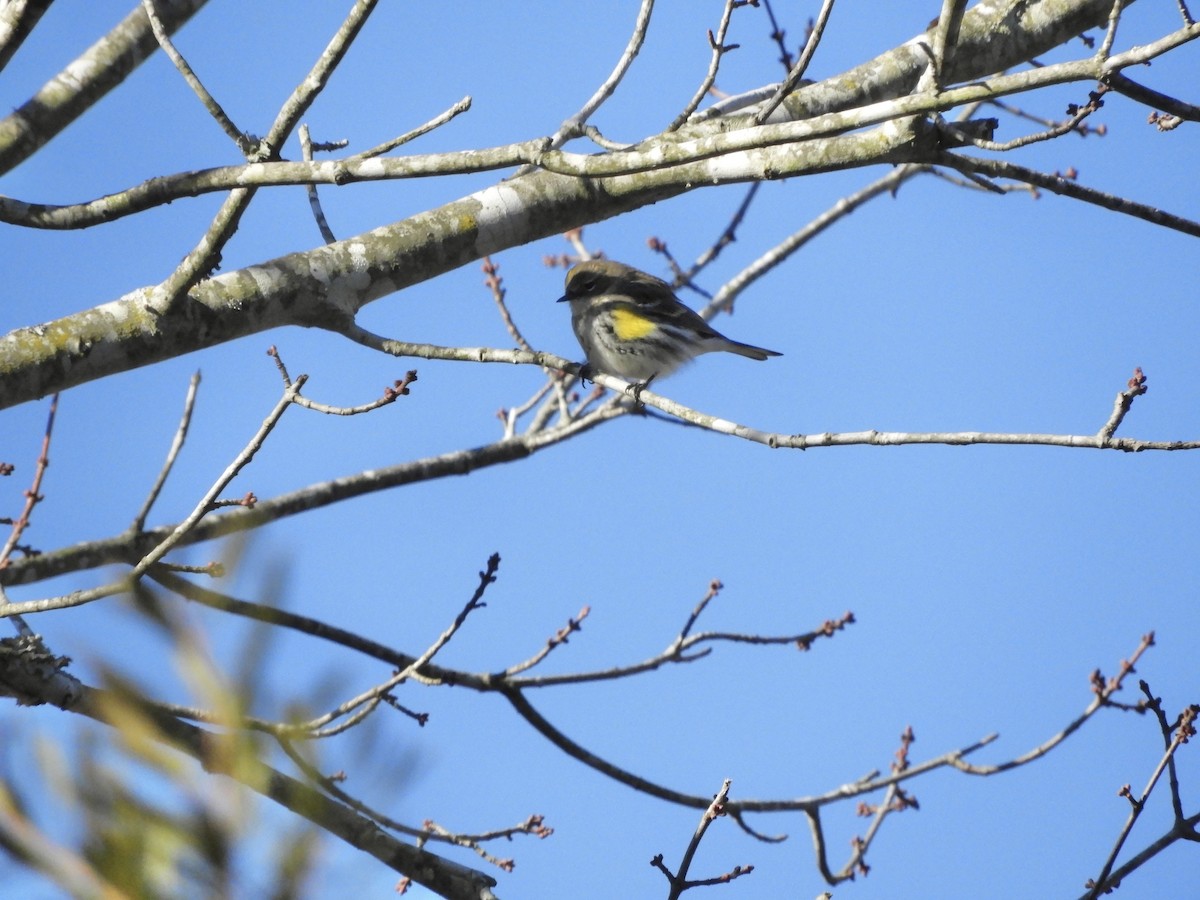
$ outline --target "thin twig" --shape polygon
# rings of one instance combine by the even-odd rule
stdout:
[[[425,123],[395,138],[348,158],[350,160],[367,159],[377,157],[430,132],[470,109],[473,99],[469,96],[465,96],[450,107]]]
[[[904,165],[895,168],[886,175],[848,196],[840,199],[831,207],[804,227],[765,253],[722,286],[711,302],[699,311],[702,317],[709,320],[719,312],[730,310],[737,296],[788,258],[815,237],[870,200],[882,195],[895,192],[902,183],[925,170],[926,166]]]
[[[367,403],[349,407],[335,406],[314,401],[298,393],[294,396],[293,401],[297,406],[328,415],[353,416],[368,413],[394,402],[400,398],[410,394],[410,386],[418,380],[417,370],[408,370],[402,378],[393,381],[392,385],[385,387],[380,397]],[[282,377],[285,389],[291,388],[293,383],[281,354],[273,344],[266,352],[273,360]]]
[[[1200,839],[1196,829],[1200,826],[1200,813],[1195,813],[1172,826],[1162,835],[1111,873],[1107,881],[1110,888],[1120,883],[1131,874],[1159,854],[1180,840],[1184,840],[1195,843]],[[1090,888],[1079,900],[1096,900],[1097,895]]]
[[[1108,440],[1116,431],[1129,411],[1135,398],[1146,393],[1148,389],[1146,385],[1147,378],[1138,366],[1129,381],[1126,390],[1119,392],[1116,398],[1112,412],[1109,418],[1098,432],[1097,437],[1102,440]]]
[[[1190,707],[1181,715],[1180,724],[1173,738],[1169,738],[1167,746],[1141,794],[1135,799],[1127,783],[1118,793],[1130,802],[1130,811],[1098,876],[1087,883],[1090,890],[1086,896],[1093,899],[1112,891],[1120,882],[1121,878],[1112,878],[1113,866],[1134,826],[1144,810],[1151,794],[1162,775],[1173,762],[1177,750],[1196,733],[1193,724],[1196,714],[1196,707]],[[1151,703],[1157,703],[1145,681],[1141,681],[1141,687]]]
[[[685,270],[678,266],[669,254],[665,243],[655,238],[649,241],[650,249],[665,254],[675,273],[675,285],[680,286],[685,285],[702,294],[709,302],[713,298],[708,292],[700,290],[694,283],[694,279],[699,274],[720,255],[721,251],[736,240],[736,233],[743,221],[761,186],[762,182],[754,182],[750,186],[741,202],[718,237],[699,255],[689,268]]]
[[[494,262],[490,256],[484,255],[481,267],[486,277],[484,283],[489,289],[496,304],[502,320],[510,336],[520,349],[533,353],[533,349],[516,325],[506,304],[506,293],[501,276],[499,276],[499,265]]]
[[[613,94],[639,52],[644,42],[655,0],[641,0],[633,31],[621,56],[610,74],[578,112],[564,122],[548,140],[546,149],[557,149],[581,133],[588,120],[603,103]],[[532,166],[526,166],[517,171],[517,176],[532,171]]]
[[[283,142],[323,89],[379,0],[356,0],[354,6],[312,68],[283,105],[266,137],[261,141],[263,158],[277,159]],[[236,230],[243,214],[255,195],[257,189],[239,187],[231,191],[199,242],[174,271],[156,290],[159,311],[166,311],[217,265],[223,248]]]
[[[261,154],[260,144],[235,125],[218,102],[207,90],[186,60],[173,44],[165,27],[159,17],[155,0],[142,0],[142,6],[149,20],[155,37],[161,48],[180,73],[212,117],[238,147],[240,152],[248,159],[254,160]]]
[[[12,554],[30,524],[33,510],[44,498],[41,492],[41,485],[50,462],[49,453],[59,397],[59,393],[52,396],[40,452],[34,466],[34,475],[31,485],[25,492],[25,502],[20,514],[12,523],[9,535],[0,551],[0,572],[10,565]],[[32,639],[36,636],[21,616],[17,614],[12,616],[14,630],[21,636]],[[0,600],[6,606],[9,602],[6,594]]]
[[[528,352],[533,352],[533,348],[524,337],[513,318],[506,302],[506,293],[502,278],[499,274],[499,265],[492,260],[490,256],[485,256],[481,267],[485,275],[484,283],[489,289],[507,331],[519,348]],[[559,413],[562,418],[567,418],[569,414],[566,390],[569,385],[557,370],[542,367],[547,380],[526,403],[512,409],[500,417],[504,423],[506,437],[515,433],[517,418],[536,404],[539,398],[548,390],[554,390]]]
[[[1128,0],[1113,0],[1113,4],[1110,10],[1104,38],[1096,54],[1097,60],[1103,62],[1109,58],[1115,40],[1118,24],[1122,11]]]
[[[308,183],[305,187],[313,216],[323,239],[327,244],[333,243],[337,240],[330,227],[322,208],[315,183]],[[307,162],[313,161],[313,151],[308,124],[302,124],[298,131],[301,146],[302,158]]]
[[[1123,73],[1114,73],[1107,78],[1107,84],[1112,90],[1146,105],[1162,111],[1177,118],[1192,121],[1200,121],[1200,107],[1177,99],[1134,82]]]
[[[13,521],[8,538],[0,549],[0,572],[12,564],[11,555],[30,523],[33,510],[44,497],[40,492],[43,479],[50,462],[49,452],[57,410],[59,394],[55,392],[51,400],[40,452],[35,464],[33,481],[25,493],[25,503],[19,516]]]
[[[204,516],[210,512],[215,501],[242,469],[251,462],[305,383],[307,377],[301,376],[283,395],[261,425],[256,433],[216,480],[187,517],[173,529],[169,536],[141,558],[126,577],[131,582],[139,578],[153,565],[164,557],[191,529]]]
[[[562,146],[565,141],[577,134],[580,128],[614,92],[640,51],[645,39],[654,5],[654,0],[641,0],[633,31],[620,58],[610,74],[578,112],[564,123],[550,139],[550,148],[555,149]]]
[[[143,531],[145,522],[165,483],[185,442],[190,424],[201,378],[200,372],[196,371],[191,377],[180,421],[163,465],[142,506],[130,527],[130,532],[139,533]]]
[[[718,595],[724,586],[719,579],[713,579],[710,583],[707,591],[692,611],[673,643],[667,650],[667,655],[678,655],[683,648],[686,640],[695,624],[708,606]]]
[[[793,65],[791,55],[786,44],[786,31],[780,27],[775,17],[770,0],[761,0],[762,5],[767,13],[771,28],[770,37],[778,46],[780,53],[779,61],[786,71],[790,71]]]
[[[1118,674],[1105,680],[1098,669],[1092,673],[1091,681],[1094,698],[1083,712],[1057,733],[1042,743],[1023,754],[1000,764],[990,765],[973,765],[961,760],[954,763],[955,768],[967,774],[982,776],[989,776],[1022,766],[1044,756],[1081,728],[1100,709],[1111,704],[1111,697],[1122,689],[1124,680],[1134,669],[1135,665],[1154,643],[1154,633],[1150,632],[1141,638],[1139,645],[1129,660],[1122,660],[1119,666]]]
[[[500,839],[511,840],[513,836],[524,833],[544,836],[553,830],[541,827],[541,817],[532,816],[519,826],[477,835],[455,833],[428,823],[423,829],[407,825],[351,795],[340,786],[338,778],[325,776],[302,755],[287,738],[280,737],[279,745],[307,779],[336,799],[380,826],[414,838],[421,842],[431,840],[472,849],[482,858],[507,872],[512,870],[511,861],[502,860],[486,852],[481,845],[484,841]]]
[[[956,153],[943,153],[939,161],[943,164],[964,173],[971,172],[993,178],[1006,178],[1035,185],[1046,190],[1196,237],[1200,237],[1200,222],[1183,218],[1150,206],[1080,185],[1059,175],[1053,175],[1026,168],[1003,160],[970,157]]]
[[[50,598],[0,606],[0,615],[19,615],[26,612],[36,612],[80,606],[106,597],[125,592],[169,551],[183,542],[203,517],[213,511],[217,497],[244,466],[251,461],[305,382],[307,376],[301,376],[283,395],[254,436],[204,495],[188,517],[172,528],[119,580],[99,587]]]
[[[702,815],[685,851],[677,872],[672,874],[663,861],[663,856],[660,852],[651,860],[651,864],[660,870],[668,880],[670,887],[668,895],[669,900],[676,900],[687,890],[691,888],[726,883],[753,871],[753,866],[738,866],[729,872],[715,878],[696,880],[690,880],[687,876],[700,843],[712,822],[717,818],[724,815],[732,780],[727,778],[723,782],[722,786]]]
[[[516,436],[516,425],[520,418],[536,406],[553,390],[560,390],[564,399],[571,399],[562,385],[562,372],[556,375],[552,373],[527,400],[517,406],[499,409],[496,416],[503,422],[505,438],[510,438]],[[570,416],[569,407],[562,417],[565,421]],[[538,428],[544,426],[545,421],[537,423]],[[560,415],[564,412],[560,405],[559,409]]]
[[[782,84],[780,84],[773,97],[755,114],[755,124],[760,125],[765,124],[771,115],[795,88],[800,82],[819,44],[835,0],[823,0],[820,11],[799,58]]]
[[[556,648],[567,643],[571,634],[582,631],[582,622],[590,612],[590,607],[584,606],[575,618],[568,618],[568,623],[551,636],[540,650],[527,660],[510,666],[503,671],[503,677],[508,678],[528,670],[539,664]]]
[[[665,132],[672,132],[681,127],[695,111],[711,89],[715,81],[722,57],[726,53],[738,48],[739,44],[726,45],[725,40],[733,11],[738,0],[725,0],[725,4],[715,37],[710,29],[708,36],[711,52],[709,67],[697,90],[683,109],[667,127]]]
[[[1090,92],[1088,102],[1082,106],[1071,106],[1071,116],[1062,122],[1054,123],[1044,131],[1022,136],[1007,142],[997,142],[974,136],[962,128],[943,122],[942,126],[960,142],[970,144],[978,148],[994,152],[1006,152],[1036,143],[1054,139],[1071,132],[1086,133],[1088,129],[1081,127],[1085,120],[1103,106],[1102,96],[1109,89],[1101,84],[1097,89]],[[1102,135],[1106,133],[1106,128],[1102,125],[1092,131]]]
[[[494,553],[488,558],[486,569],[478,572],[479,582],[474,593],[456,617],[453,623],[442,632],[429,647],[400,673],[402,677],[412,677],[420,681],[426,680],[421,671],[454,636],[472,612],[487,605],[483,602],[483,597],[488,587],[496,581],[500,560],[500,554]]]
[[[948,54],[952,53],[958,37],[965,0],[943,0],[938,18],[931,24],[932,38],[931,42],[919,41],[917,45],[928,56],[928,63],[919,78],[916,87],[917,92],[928,92],[940,93],[944,88],[943,73],[948,66]]]
[[[853,838],[851,857],[837,874],[830,872],[827,858],[823,855],[818,857],[818,867],[829,884],[833,884],[852,879],[858,874],[867,875],[869,870],[864,858],[880,831],[884,820],[891,814],[918,807],[917,800],[898,783],[892,783],[887,786],[883,799],[877,804],[859,802],[858,813],[862,816],[871,816],[871,821],[864,835]],[[900,745],[890,769],[893,775],[907,772],[910,766],[909,753],[916,737],[910,724],[900,736]],[[810,812],[810,828],[820,830],[819,819]]]

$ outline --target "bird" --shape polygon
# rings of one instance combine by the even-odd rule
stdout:
[[[782,353],[726,338],[676,297],[673,287],[661,279],[626,264],[606,259],[592,259],[575,264],[565,276],[565,294],[557,301],[570,303],[572,328],[587,358],[580,376],[586,379],[598,372],[617,376],[633,384],[635,399],[654,378],[667,376],[692,358],[708,352],[724,351],[761,361]]]

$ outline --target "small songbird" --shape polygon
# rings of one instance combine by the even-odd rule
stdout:
[[[625,264],[605,259],[594,259],[576,264],[565,276],[565,295],[558,300],[570,303],[573,330],[587,357],[583,378],[596,371],[614,375],[634,383],[637,394],[656,377],[666,376],[686,362],[704,353],[723,350],[761,361],[781,353],[728,339],[677,298],[671,286],[662,280]]]

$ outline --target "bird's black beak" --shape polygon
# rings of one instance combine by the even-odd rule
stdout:
[[[562,302],[569,301],[569,298],[570,299],[568,295],[564,294],[562,297],[558,298],[555,302]]]

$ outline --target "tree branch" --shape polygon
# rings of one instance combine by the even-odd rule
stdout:
[[[159,48],[144,9],[138,2],[133,11],[107,35],[98,41],[44,86],[29,100],[0,122],[0,174],[6,173],[31,156],[119,84],[151,54]],[[173,0],[169,5],[165,4],[160,16],[166,31],[172,34],[206,4],[207,0]]]

